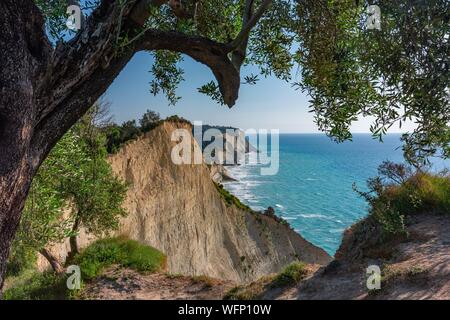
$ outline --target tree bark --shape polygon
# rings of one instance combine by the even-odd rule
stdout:
[[[10,245],[13,239],[19,223],[21,213],[24,205],[31,181],[31,176],[28,170],[22,165],[11,172],[0,176],[0,204],[0,289],[4,282],[4,277],[6,270],[7,259],[9,255]]]
[[[63,274],[65,270],[56,257],[48,250],[44,248],[39,251],[39,253],[45,257],[51,266],[54,272],[58,274]]]
[[[106,90],[136,52],[144,50],[169,50],[185,54],[209,67],[216,78],[225,103],[231,107],[237,99],[240,83],[239,72],[230,60],[229,53],[237,48],[204,38],[179,33],[152,29],[141,32],[142,25],[149,15],[148,4],[160,5],[166,1],[159,0],[147,0],[127,1],[122,9],[116,0],[102,0],[99,5],[86,20],[81,31],[68,43],[58,43],[54,49],[46,36],[44,19],[34,0],[0,0],[0,293],[3,285],[10,245],[14,237],[32,180],[39,167],[52,148],[64,134]],[[135,41],[122,46],[116,40],[125,34]]]
[[[2,0],[0,4],[0,291],[3,285],[9,249],[19,223],[21,214],[32,179],[38,166],[29,152],[33,129],[33,116],[36,106],[33,93],[34,85],[38,74],[42,71],[41,67],[45,62],[45,55],[49,47],[43,36],[42,30],[44,22],[37,9],[32,1],[24,1]]]
[[[71,260],[75,255],[79,253],[78,241],[77,240],[77,234],[70,236],[69,241],[71,250],[68,255],[68,260]],[[77,217],[72,228],[72,232],[76,233],[79,231],[80,223],[80,219],[78,218]]]

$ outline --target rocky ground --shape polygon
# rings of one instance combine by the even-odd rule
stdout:
[[[279,292],[275,298],[280,299],[380,299],[450,299],[450,218],[445,216],[425,215],[408,217],[408,237],[397,242],[392,242],[388,244],[372,257],[352,262],[336,260],[326,267],[318,269],[315,273],[297,286]],[[366,267],[373,264],[379,265],[382,271],[381,290],[368,291],[366,284]],[[266,298],[274,298],[274,290],[269,290],[262,295]]]
[[[81,296],[82,299],[119,300],[216,300],[221,299],[226,292],[234,286],[233,282],[213,279],[206,277],[190,277],[157,273],[145,275],[129,269],[110,268],[100,277],[90,284],[87,284]]]
[[[319,299],[450,299],[450,218],[446,216],[428,215],[418,215],[407,218],[408,237],[397,239],[376,248],[365,248],[358,259],[349,259],[355,252],[342,252],[357,249],[347,244],[352,236],[346,235],[337,258],[326,267],[310,264],[306,265],[306,275],[300,283],[281,287],[273,287],[274,274],[266,276],[242,287],[234,298],[243,299],[297,299],[302,300]],[[203,277],[172,276],[167,274],[155,274],[143,275],[128,269],[110,268],[102,276],[86,286],[82,298],[93,299],[186,299],[190,300],[221,299],[237,284],[230,281],[224,281]],[[366,285],[367,278],[366,269],[368,265],[379,265],[382,272],[381,289],[369,291]]]

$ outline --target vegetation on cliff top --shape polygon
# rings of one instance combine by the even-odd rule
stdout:
[[[252,209],[248,206],[244,204],[236,197],[223,187],[223,185],[218,183],[214,182],[216,188],[219,193],[228,205],[235,205],[236,207],[245,211],[252,211]]]
[[[295,261],[287,265],[280,273],[266,276],[248,285],[242,285],[234,287],[225,294],[224,300],[250,300],[261,299],[263,294],[269,289],[289,287],[297,284],[305,278],[308,272],[304,263],[299,261]]]
[[[176,123],[182,123],[192,125],[189,121],[176,115],[171,116],[161,120],[159,113],[149,110],[147,110],[142,116],[137,124],[136,120],[130,120],[122,123],[121,125],[111,122],[102,129],[107,138],[106,144],[108,153],[113,154],[119,151],[121,147],[129,141],[134,140],[157,127],[165,121]]]
[[[144,273],[151,273],[164,270],[166,261],[166,257],[159,251],[149,246],[141,244],[133,240],[129,240],[125,238],[108,238],[95,242],[74,257],[72,262],[80,267],[82,277],[82,281],[90,281],[101,274],[104,269],[110,266],[115,265],[132,269]],[[68,289],[66,283],[67,277],[63,274],[59,274],[52,272],[48,272],[40,273],[34,270],[28,270],[13,280],[11,284],[4,294],[5,300],[25,300],[56,299],[65,299],[78,298],[80,294],[79,290],[72,291]]]
[[[406,165],[385,161],[379,167],[378,171],[379,175],[368,180],[367,185],[369,190],[366,192],[359,191],[354,187],[359,194],[366,199],[370,206],[369,211],[369,219],[376,222],[381,228],[382,233],[381,236],[385,239],[397,235],[406,235],[405,220],[407,216],[420,213],[433,214],[443,214],[450,215],[450,175],[447,170],[440,173],[433,173],[422,170],[416,170]]]
[[[23,214],[13,246],[9,264],[19,271],[21,263],[25,268],[31,252],[39,252],[47,259],[56,272],[63,272],[61,264],[46,248],[54,244],[63,242],[69,237],[72,256],[78,252],[77,236],[81,228],[97,236],[103,236],[118,228],[119,218],[125,216],[126,212],[122,207],[126,192],[126,185],[114,175],[106,158],[107,154],[105,144],[106,138],[101,129],[102,123],[107,116],[105,105],[97,102],[75,126],[66,133],[53,149],[40,168],[31,186],[29,196],[26,202]]]

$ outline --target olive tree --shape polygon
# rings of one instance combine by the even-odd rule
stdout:
[[[366,30],[364,23],[367,1],[349,0],[124,0],[80,1],[83,9],[82,29],[70,35],[64,29],[67,5],[79,3],[72,0],[1,0],[0,8],[0,288],[3,282],[7,257],[32,180],[42,162],[55,144],[63,135],[105,91],[137,51],[147,51],[154,54],[150,92],[166,94],[171,104],[177,101],[176,87],[186,76],[176,63],[186,55],[210,68],[215,79],[198,90],[231,107],[235,104],[241,83],[255,84],[258,75],[246,74],[243,66],[251,64],[257,66],[262,76],[273,75],[306,91],[311,97],[311,107],[320,128],[340,140],[351,138],[348,127],[360,115],[371,115],[375,117],[373,132],[381,137],[388,127],[409,117],[418,122],[417,130],[405,138],[407,155],[426,155],[442,149],[448,155],[449,128],[448,89],[448,5],[446,0],[373,0],[383,13],[381,30]]]

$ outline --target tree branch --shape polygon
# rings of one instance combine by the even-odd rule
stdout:
[[[256,12],[248,21],[243,27],[235,39],[229,43],[229,47],[233,50],[237,48],[246,39],[248,39],[250,33],[254,26],[255,26],[271,4],[273,0],[264,0]],[[254,1],[250,1],[251,2],[250,7],[250,11]],[[247,13],[248,15],[248,10],[244,15],[244,20]],[[247,9],[248,2],[247,0],[246,9]]]
[[[150,14],[149,11],[150,6],[160,6],[167,2],[167,0],[141,0],[136,3],[131,11],[130,15],[130,19],[136,24],[139,26],[143,26],[148,18]]]
[[[89,71],[89,76],[76,86],[73,86],[53,110],[46,114],[35,128],[35,134],[31,143],[34,147],[33,157],[37,163],[44,158],[53,146],[60,138],[88,109],[106,90],[136,52],[140,51],[167,50],[183,53],[208,66],[212,71],[218,82],[221,93],[226,104],[231,107],[237,99],[240,85],[240,77],[227,55],[226,45],[199,37],[192,37],[176,32],[168,32],[151,29],[145,32],[135,43],[126,48],[125,52],[113,58],[106,69],[100,65],[92,66],[93,70]],[[62,64],[63,69],[68,68]]]
[[[144,32],[132,42],[117,52],[116,39],[116,32],[119,24],[118,17],[123,16],[122,24],[124,32],[135,29],[136,23],[134,19],[130,25],[131,12],[147,0],[143,0],[138,3],[129,3],[129,7],[124,9],[116,5],[117,1],[111,0],[103,0],[100,5],[87,20],[85,28],[76,38],[64,45],[58,45],[53,54],[53,58],[43,78],[39,81],[42,85],[37,94],[40,112],[37,117],[32,144],[34,150],[33,157],[37,166],[58,140],[87,110],[106,90],[119,73],[137,51],[168,50],[185,54],[206,65],[211,69],[218,83],[224,101],[230,108],[234,105],[238,97],[240,82],[239,73],[228,56],[228,46],[205,38],[189,36],[178,32],[149,29]]]
[[[205,38],[187,36],[177,32],[167,32],[151,29],[146,32],[142,37],[138,46],[138,50],[167,50],[179,52],[187,55],[195,60],[208,66],[212,71],[218,82],[219,86],[224,102],[230,107],[234,105],[238,97],[240,82],[239,74],[229,59],[228,54],[227,46],[223,44],[215,42]]]
[[[248,46],[249,32],[244,38],[243,38],[239,44],[232,53],[231,58],[233,64],[236,69],[239,73],[242,65],[245,60],[247,47]],[[253,8],[254,0],[246,0],[244,11],[242,19],[242,25],[247,26],[253,15]]]

